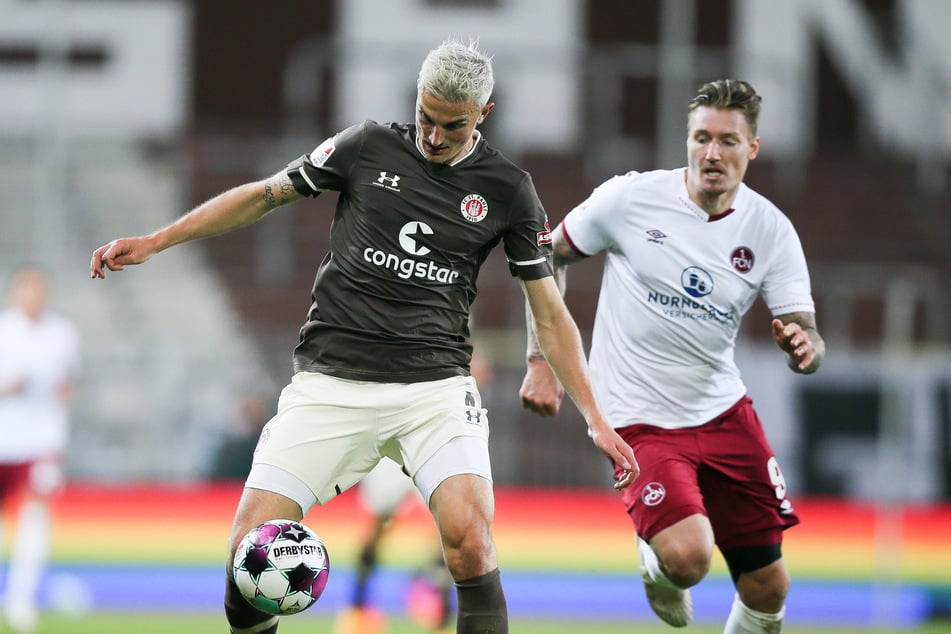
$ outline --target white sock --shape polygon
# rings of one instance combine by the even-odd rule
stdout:
[[[656,583],[662,586],[678,589],[666,576],[660,568],[659,561],[656,554],[646,541],[637,536],[637,542],[638,550],[642,565],[648,576]]]
[[[37,591],[42,573],[47,561],[49,552],[49,534],[50,530],[48,512],[45,504],[35,501],[28,501],[23,503],[16,522],[16,535],[11,548],[6,598],[8,610],[13,606],[30,609],[35,608]]]
[[[777,634],[781,631],[785,610],[785,606],[776,614],[765,613],[756,611],[749,608],[741,601],[737,593],[724,629],[724,634]]]

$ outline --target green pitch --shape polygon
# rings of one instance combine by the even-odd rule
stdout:
[[[132,631],[138,634],[224,634],[228,630],[223,615],[200,613],[185,615],[174,615],[162,613],[128,613],[93,614],[83,617],[43,616],[37,634],[127,634]],[[686,634],[720,634],[723,626],[701,623],[678,631],[654,621],[609,622],[605,621],[549,621],[512,619],[510,631],[520,634],[572,634],[595,631],[599,634],[672,634],[677,631]],[[332,618],[321,615],[300,614],[282,619],[280,634],[313,634],[330,633],[332,629]],[[809,627],[784,627],[784,634],[896,634],[894,628],[881,629],[863,628],[821,628]],[[425,634],[423,630],[406,619],[390,619],[386,634]],[[932,623],[920,628],[901,630],[911,634],[951,634],[951,622],[945,623]]]

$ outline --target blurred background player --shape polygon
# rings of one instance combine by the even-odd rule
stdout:
[[[424,506],[424,502],[412,481],[394,461],[385,458],[359,483],[357,493],[361,504],[371,517],[359,554],[349,608],[338,616],[334,630],[335,634],[381,634],[386,628],[386,615],[374,606],[371,597],[372,578],[379,567],[381,546],[388,528],[400,515],[411,511],[413,506]],[[432,558],[412,581],[407,593],[407,606],[410,616],[420,625],[441,632],[448,632],[452,617],[452,579],[445,567],[437,536],[433,534],[433,547]]]
[[[592,376],[598,398],[623,437],[635,451],[642,470],[639,480],[621,494],[636,529],[645,592],[654,612],[670,626],[685,627],[693,618],[689,589],[708,574],[715,544],[726,559],[737,593],[724,631],[728,634],[772,634],[781,630],[790,580],[781,552],[783,530],[800,523],[786,494],[786,484],[733,357],[741,318],[761,294],[772,315],[772,335],[794,372],[808,374],[819,369],[826,347],[818,332],[808,270],[801,243],[791,222],[774,204],[742,183],[750,162],[757,157],[760,145],[757,129],[761,98],[747,82],[725,79],[702,85],[688,106],[687,168],[628,173],[608,180],[566,216],[553,233],[554,266],[563,290],[565,266],[607,250],[590,354]],[[557,412],[562,392],[529,331],[528,370],[521,391],[523,405],[544,416]]]
[[[9,307],[0,313],[0,467],[0,501],[5,511],[19,502],[7,573],[6,592],[2,607],[5,620],[14,632],[32,632],[38,620],[37,591],[49,554],[51,532],[48,501],[63,483],[63,459],[68,437],[68,413],[80,367],[79,335],[73,324],[64,317],[48,310],[49,281],[43,270],[27,266],[15,273],[12,279]],[[7,542],[0,529],[0,546]]]

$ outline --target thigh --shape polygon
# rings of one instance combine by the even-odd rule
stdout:
[[[641,424],[618,429],[619,434],[633,447],[641,473],[632,485],[621,491],[621,497],[632,520],[638,535],[648,541],[661,531],[693,515],[707,515],[698,480],[699,457],[696,450],[695,431],[691,429],[669,430]]]
[[[704,426],[701,442],[704,448],[705,464],[700,483],[718,547],[722,550],[745,546],[759,546],[781,542],[783,530],[800,523],[787,496],[785,480],[750,400],[746,398],[718,419]]]
[[[269,491],[246,487],[243,491],[236,510],[229,541],[229,569],[236,548],[245,534],[253,528],[267,521],[278,519],[301,521],[303,517],[303,513],[297,502],[285,496]]]
[[[491,482],[484,478],[473,474],[462,474],[447,478],[433,493],[430,504],[442,542],[446,563],[454,579],[470,579],[487,573],[499,567],[492,539],[492,525],[494,517],[494,499]]]
[[[41,498],[48,498],[61,491],[65,482],[65,476],[62,457],[58,456],[50,456],[35,460],[30,464],[29,479],[29,490],[31,495]]]
[[[483,438],[468,436],[457,436],[439,448],[414,474],[414,482],[427,505],[431,505],[434,493],[446,480],[458,475],[472,475],[483,479],[491,488],[492,476],[487,440]]]

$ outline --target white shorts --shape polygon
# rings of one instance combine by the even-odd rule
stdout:
[[[475,380],[461,376],[421,383],[382,383],[347,380],[317,373],[298,372],[281,393],[276,414],[263,430],[246,486],[272,491],[294,499],[305,513],[315,504],[324,504],[363,479],[385,455],[398,464],[411,476],[427,503],[434,490],[444,479],[453,475],[472,473],[491,479],[488,449],[489,422]]]

